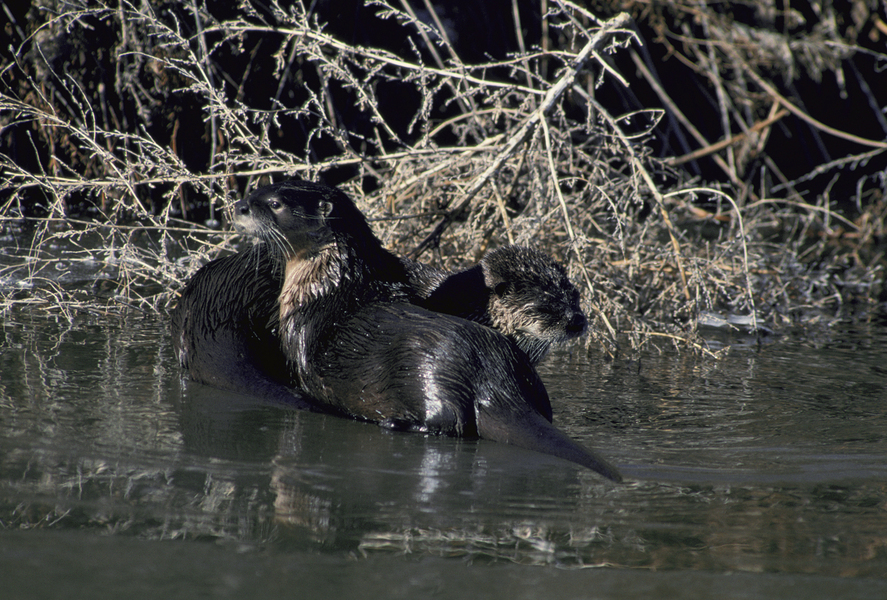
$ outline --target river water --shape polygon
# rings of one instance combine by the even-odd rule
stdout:
[[[637,360],[608,360],[579,342],[555,351],[540,368],[560,427],[617,464],[628,482],[617,486],[571,463],[498,444],[397,433],[342,419],[293,411],[185,381],[175,361],[165,317],[132,312],[123,317],[79,311],[70,316],[26,306],[3,314],[0,362],[0,580],[7,598],[171,598],[210,597],[513,598],[887,598],[887,325],[846,323],[824,330],[770,337],[765,344],[738,344],[721,361],[652,347]]]

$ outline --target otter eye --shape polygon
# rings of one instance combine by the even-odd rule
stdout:
[[[277,210],[281,208],[282,204],[277,200],[272,199],[268,202],[268,206],[273,210]]]

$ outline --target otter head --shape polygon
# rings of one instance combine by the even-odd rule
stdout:
[[[296,257],[315,254],[332,242],[332,234],[327,222],[333,210],[333,204],[319,194],[280,184],[262,187],[236,203],[234,209],[234,223],[237,229],[265,241],[279,257],[286,261]]]
[[[545,357],[552,343],[559,343],[583,334],[587,327],[587,320],[580,306],[580,293],[570,281],[564,268],[550,257],[533,249],[516,246],[509,246],[488,253],[481,261],[485,284],[489,291],[488,310],[493,327],[510,337],[536,364]]]
[[[356,287],[369,277],[370,266],[380,264],[382,272],[389,267],[388,254],[373,234],[364,216],[345,193],[335,188],[312,182],[294,180],[263,186],[235,204],[235,225],[243,232],[257,237],[267,243],[277,266],[283,267],[284,281],[280,298],[281,318],[307,304],[328,296],[344,282]],[[352,298],[352,293],[341,293],[338,298]]]

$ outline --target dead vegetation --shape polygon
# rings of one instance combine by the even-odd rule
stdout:
[[[697,326],[718,317],[772,330],[810,320],[877,313],[883,290],[887,126],[878,85],[887,56],[874,49],[887,35],[883,17],[859,0],[846,23],[829,1],[778,12],[762,1],[742,5],[742,16],[722,6],[628,1],[625,13],[605,17],[605,8],[559,0],[532,6],[510,0],[510,49],[478,60],[464,60],[465,36],[456,39],[459,14],[428,0],[359,3],[381,41],[366,45],[336,31],[307,3],[245,4],[223,15],[198,4],[35,2],[27,18],[11,20],[16,55],[4,57],[0,99],[2,191],[0,209],[6,255],[0,261],[0,292],[4,308],[25,304],[70,311],[164,310],[194,269],[239,241],[223,227],[230,200],[267,181],[294,176],[339,184],[357,200],[392,251],[451,267],[473,263],[489,248],[511,243],[539,246],[564,262],[583,293],[592,322],[593,340],[612,353],[623,335],[633,347],[665,339],[700,348]],[[812,115],[802,82],[824,83],[839,95],[853,94],[864,128],[851,128],[841,114],[832,121]],[[811,163],[794,162],[785,140],[808,144]],[[674,69],[681,69],[694,88],[675,81]]]

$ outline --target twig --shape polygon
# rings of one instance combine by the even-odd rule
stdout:
[[[670,158],[663,161],[670,166],[677,166],[697,159],[719,151],[724,148],[743,140],[751,134],[767,127],[778,121],[788,114],[787,110],[784,109],[779,111],[774,115],[764,120],[757,123],[746,131],[735,135],[725,140],[712,144],[680,157]]]
[[[748,253],[748,248],[742,216],[738,206],[732,197],[718,190],[707,188],[692,188],[694,189],[682,190],[673,192],[663,195],[663,199],[669,197],[685,193],[702,192],[718,195],[726,199],[733,206],[737,219],[740,232],[740,236],[743,253],[744,270],[746,278],[746,287],[751,307],[753,328],[757,330],[757,320],[754,295],[751,282]]]
[[[61,177],[42,177],[29,183],[22,183],[19,188],[40,187],[44,185],[77,188],[85,186],[100,188],[118,188],[124,182],[133,189],[138,186],[150,186],[167,183],[181,184],[203,181],[214,181],[231,177],[229,173],[193,174],[189,173],[185,175],[141,178],[136,181],[127,180],[121,173],[118,179],[92,179],[88,181]],[[264,168],[237,170],[237,176],[253,176],[321,170],[339,166],[360,164],[369,160],[363,157],[345,159],[334,159],[312,164],[300,164],[266,161]],[[454,154],[470,156],[480,151],[491,152],[496,150],[500,147],[494,144],[489,146],[480,145],[467,148],[450,148],[414,149],[401,152],[394,152],[372,157],[373,162],[385,162],[423,155],[432,156],[442,154]],[[18,165],[6,165],[11,168]]]
[[[793,114],[817,129],[836,137],[875,148],[887,148],[887,142],[867,139],[833,128],[815,119],[799,108],[783,96],[772,86],[756,73],[753,68],[749,65],[732,48],[726,48],[735,61],[743,66],[746,73],[776,101],[780,103]]]
[[[499,190],[495,180],[491,180],[491,185],[502,219],[503,223],[509,243],[509,244],[514,245],[515,241],[513,235],[511,221],[507,213],[504,200]]]
[[[836,168],[855,163],[863,163],[885,152],[885,149],[875,149],[862,154],[853,155],[834,160],[818,166],[810,172],[796,179],[773,187],[770,192],[776,192],[786,188],[791,188],[796,184],[811,180],[817,176]]]
[[[585,264],[585,259],[580,253],[576,243],[576,237],[571,224],[569,213],[566,203],[560,188],[560,185],[554,160],[549,128],[546,119],[542,119],[541,123],[543,130],[550,173],[551,183],[558,198],[559,204],[562,211],[566,230],[571,243],[570,247],[577,256],[579,265],[589,290],[593,289],[592,283]],[[606,316],[602,311],[598,312],[611,335],[611,339],[615,342],[616,333]]]
[[[759,206],[770,204],[781,204],[798,207],[811,212],[820,212],[843,223],[853,230],[858,231],[860,227],[855,223],[828,208],[790,200],[784,199],[763,198],[745,206],[746,210]]]
[[[516,38],[518,43],[518,48],[522,56],[526,56],[526,48],[521,24],[519,7],[517,0],[512,0],[512,16]],[[523,60],[523,64],[528,87],[533,87],[533,82],[528,59],[524,58]],[[532,106],[535,110],[535,101]],[[426,0],[428,3],[430,0]]]
[[[546,93],[539,106],[516,132],[507,141],[503,150],[496,156],[491,165],[476,178],[462,199],[422,242],[409,255],[415,259],[431,246],[437,243],[445,230],[467,207],[474,197],[487,182],[527,139],[539,122],[547,116],[565,91],[569,88],[579,71],[594,49],[602,45],[605,40],[618,29],[626,26],[629,20],[628,13],[621,13],[603,24],[576,57],[560,78]]]
[[[543,95],[543,91],[518,85],[512,82],[505,83],[473,76],[460,71],[433,68],[426,65],[419,65],[406,61],[387,51],[343,43],[330,36],[308,28],[309,27],[282,28],[244,23],[227,23],[218,26],[206,28],[204,32],[214,32],[226,35],[256,32],[307,38],[321,43],[328,47],[350,54],[362,56],[376,60],[388,65],[414,72],[432,74],[445,78],[456,79],[484,86],[512,90],[539,96]],[[483,70],[498,66],[497,62],[482,65]],[[502,62],[503,66],[515,61]]]
[[[408,0],[400,0],[401,5],[413,21],[427,47],[439,69],[445,70],[445,65],[435,45],[429,37],[423,24],[417,17],[411,5]],[[433,6],[429,0],[424,0],[425,5],[437,28],[437,32],[445,44],[452,58],[461,65],[461,61],[450,42],[447,34]],[[461,97],[458,89],[453,81],[449,79],[448,84],[452,90],[464,114],[471,115],[477,128],[481,129],[477,123],[476,111],[477,107],[471,97],[465,98]]]
[[[646,335],[654,337],[663,337],[679,341],[692,346],[704,354],[716,359],[721,358],[718,354],[711,351],[703,345],[682,336],[660,332],[648,331],[626,330],[619,332],[625,334],[635,334]]]
[[[680,249],[680,245],[675,234],[674,226],[665,207],[664,199],[646,168],[642,164],[618,123],[604,107],[580,88],[574,86],[574,90],[592,104],[608,122],[624,147],[633,167],[642,177],[648,189],[655,199],[668,232],[681,278],[685,296],[688,301],[692,298],[689,288]]]
[[[712,145],[696,128],[680,109],[672,100],[649,70],[643,61],[633,49],[630,54],[634,63],[654,90],[662,102],[667,106],[669,110],[695,139],[701,146],[706,147]],[[724,160],[718,154],[711,157],[730,179],[735,184],[740,187],[744,187],[744,185],[738,178],[736,174]]]

